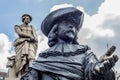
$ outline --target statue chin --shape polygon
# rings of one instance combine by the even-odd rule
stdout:
[[[65,40],[69,42],[73,41],[73,40],[75,36],[72,32],[68,32],[70,33],[66,33],[64,37],[65,37]]]

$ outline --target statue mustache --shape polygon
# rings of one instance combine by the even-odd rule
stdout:
[[[72,34],[75,34],[75,31],[70,29],[63,32],[67,33],[72,32]]]

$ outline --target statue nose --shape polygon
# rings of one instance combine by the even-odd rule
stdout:
[[[75,30],[74,26],[70,25],[72,26],[69,26],[70,29],[75,32]]]
[[[72,24],[71,26],[70,24],[69,28],[73,28]]]

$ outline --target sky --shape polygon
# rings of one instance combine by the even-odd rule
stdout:
[[[115,52],[119,57],[120,59],[120,34],[119,36],[120,30],[120,4],[119,6],[120,1],[118,0],[74,0],[0,0],[0,69],[6,69],[5,64],[6,66],[7,61],[7,57],[12,55],[15,53],[12,44],[17,37],[17,36],[14,30],[14,26],[17,24],[18,25],[22,24],[21,17],[22,15],[26,13],[30,14],[33,18],[32,22],[31,23],[35,28],[37,32],[39,41],[39,45],[37,53],[38,53],[48,48],[47,42],[47,38],[41,33],[40,27],[43,20],[50,12],[63,7],[72,7],[72,6],[77,8],[84,12],[85,16],[84,20],[83,25],[78,35],[78,41],[79,43],[84,45],[88,45],[94,53],[95,54],[96,54],[98,58],[107,51],[107,50],[110,46],[115,45],[117,48]],[[115,68],[119,73],[120,71],[120,67],[119,69],[120,64],[120,60],[116,63]]]

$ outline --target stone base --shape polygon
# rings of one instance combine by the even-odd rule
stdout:
[[[20,78],[5,78],[5,80],[20,80]]]
[[[5,80],[20,80],[20,78],[5,78]]]
[[[16,77],[14,67],[10,68],[9,69],[8,74],[6,78],[4,79],[7,80],[20,80],[20,77]]]

